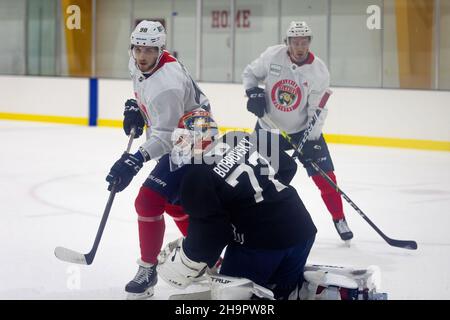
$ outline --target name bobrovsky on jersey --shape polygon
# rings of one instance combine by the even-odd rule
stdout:
[[[214,172],[221,177],[224,178],[234,165],[241,162],[254,144],[250,142],[247,138],[243,138],[232,150],[217,163],[213,169]],[[220,147],[219,145],[215,147]]]

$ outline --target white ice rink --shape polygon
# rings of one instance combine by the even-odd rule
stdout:
[[[147,164],[126,190],[117,195],[95,260],[91,266],[71,265],[57,260],[52,252],[56,246],[63,246],[82,252],[88,252],[92,244],[109,194],[105,180],[110,167],[126,147],[127,139],[121,129],[0,121],[0,299],[124,299],[124,285],[133,278],[137,269],[135,262],[139,255],[137,224],[133,203],[139,188],[154,163]],[[437,152],[330,144],[330,148],[335,165],[338,184],[381,230],[391,238],[417,240],[419,248],[417,252],[391,247],[344,201],[346,217],[355,235],[351,248],[345,247],[339,239],[317,189],[304,170],[299,170],[294,182],[319,231],[308,262],[315,263],[362,267],[377,264],[382,270],[382,291],[388,292],[390,299],[450,299],[450,152]],[[171,294],[180,292],[159,281],[154,299],[166,299]],[[166,217],[166,242],[178,238],[179,233],[171,219]],[[132,151],[144,140],[138,139],[133,146]]]

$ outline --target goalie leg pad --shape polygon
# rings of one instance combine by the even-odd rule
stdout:
[[[201,277],[206,270],[208,264],[201,262],[196,262],[188,258],[184,252],[183,247],[183,237],[168,244],[161,252],[158,257],[158,263],[157,270],[160,277],[169,284],[179,289],[183,289],[190,285],[195,279]]]
[[[274,296],[272,291],[266,288],[259,285],[248,279],[244,278],[232,277],[220,275],[210,275],[211,289],[211,300],[250,300],[255,297],[259,299],[274,300]]]
[[[358,290],[358,283],[353,279],[345,275],[335,274],[320,270],[316,271],[304,271],[304,283],[300,292],[300,300],[357,300]]]
[[[232,277],[215,274],[214,275],[208,274],[208,283],[204,283],[209,287],[209,290],[182,294],[176,294],[169,297],[169,300],[274,300],[274,295],[272,291],[256,284],[250,280],[245,278]]]
[[[370,266],[364,269],[347,268],[343,267],[319,265],[306,265],[304,275],[305,280],[299,292],[299,298],[302,300],[387,300],[387,294],[376,292],[380,287],[380,269],[376,266]]]

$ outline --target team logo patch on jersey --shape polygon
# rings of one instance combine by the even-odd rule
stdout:
[[[286,112],[290,112],[298,108],[301,100],[302,96],[300,88],[294,80],[285,79],[277,82],[273,87],[271,93],[271,98],[272,102],[277,109]]]
[[[282,67],[279,65],[275,64],[271,64],[270,67],[270,73],[275,76],[280,76]]]

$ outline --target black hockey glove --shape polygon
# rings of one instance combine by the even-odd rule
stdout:
[[[127,136],[130,135],[131,128],[135,125],[136,129],[134,138],[138,138],[142,135],[145,124],[145,122],[138,105],[136,99],[128,99],[125,104],[123,127],[124,131]]]
[[[313,161],[315,161],[319,158],[321,149],[321,147],[318,140],[307,140],[301,152],[303,154],[299,154],[296,150],[294,153],[294,157],[295,155],[303,165],[306,165]]]
[[[246,93],[249,99],[248,98],[247,105],[247,110],[251,112],[257,116],[259,118],[263,117],[266,110],[266,106],[265,93],[264,89],[257,87],[256,87],[246,90]]]
[[[116,191],[118,192],[122,191],[129,185],[133,178],[139,171],[142,168],[144,160],[142,156],[138,152],[135,155],[125,152],[118,161],[115,162],[106,178],[106,181],[109,182],[108,190],[111,191],[113,185],[116,184]]]

